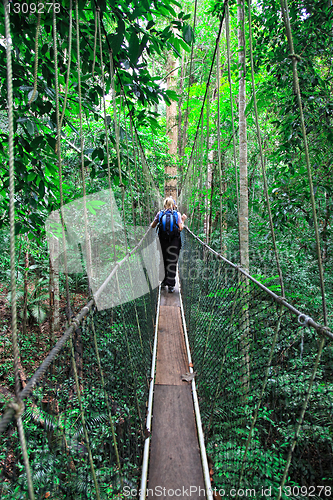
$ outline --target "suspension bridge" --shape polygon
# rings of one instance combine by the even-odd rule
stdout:
[[[160,260],[155,232],[149,225],[162,203],[131,116],[123,119],[123,138],[117,124],[128,105],[119,73],[117,102],[112,50],[108,54],[110,66],[107,71],[102,48],[102,22],[96,14],[94,66],[100,56],[102,109],[110,196],[102,219],[91,229],[97,210],[90,202],[85,190],[86,169],[82,127],[83,114],[80,90],[78,100],[80,128],[80,153],[83,202],[75,219],[72,207],[66,212],[62,194],[62,149],[66,139],[61,132],[67,100],[69,68],[64,96],[59,95],[56,13],[53,9],[55,69],[54,91],[56,122],[56,141],[61,199],[60,210],[52,220],[58,227],[59,252],[67,294],[68,326],[33,376],[21,387],[15,304],[13,108],[12,61],[9,8],[5,1],[5,14],[7,51],[12,254],[11,267],[13,302],[13,343],[16,395],[6,407],[0,422],[0,433],[2,440],[0,497],[5,500],[31,498],[88,499],[180,497],[237,498],[248,496],[264,498],[332,498],[332,413],[326,410],[333,405],[331,390],[333,334],[326,324],[322,325],[258,281],[246,270],[209,246],[188,227],[183,229],[176,292],[168,295],[159,285]],[[68,274],[81,262],[88,273],[92,297],[76,316],[72,315],[68,289]],[[193,173],[200,169],[201,156],[192,154],[183,179],[180,205],[185,209],[197,202],[197,186],[193,185]],[[70,42],[68,61],[71,61],[73,15],[76,22],[76,54],[78,89],[81,85],[79,12],[77,1],[69,10]],[[111,141],[110,118],[106,114],[106,75],[108,71],[113,99],[115,139]],[[111,183],[111,164],[114,158],[119,169],[118,187]],[[100,276],[94,265],[102,259],[103,251],[110,266]],[[134,203],[133,192],[138,185],[149,203]],[[219,477],[212,477],[212,463],[221,464]],[[111,230],[106,246],[104,239],[107,225]],[[138,233],[134,228],[138,220],[144,229]],[[318,425],[328,430],[326,436],[318,432]],[[130,221],[125,219],[126,210],[133,213]],[[217,51],[223,20],[223,14],[214,57]],[[74,242],[76,258],[70,245]],[[36,41],[40,27],[38,17]],[[37,88],[36,68],[34,93]],[[111,143],[116,156],[111,156]]]

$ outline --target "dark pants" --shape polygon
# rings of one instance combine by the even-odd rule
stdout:
[[[164,272],[165,274],[164,279],[164,283],[169,286],[175,286],[176,280],[176,269],[180,251],[181,247],[181,239],[179,236],[174,238],[170,241],[161,239],[160,240],[164,264]]]

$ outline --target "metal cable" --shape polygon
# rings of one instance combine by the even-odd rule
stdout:
[[[272,297],[278,304],[282,304],[288,308],[297,318],[304,317],[304,313],[301,312],[296,308],[287,302],[283,297],[279,296],[269,289],[264,285],[257,280],[246,271],[239,266],[233,263],[217,252],[210,247],[199,238],[186,226],[183,228],[190,233],[196,240],[210,252],[238,271],[244,276],[260,287],[264,291]],[[326,325],[324,326],[314,321],[310,316],[306,316],[307,320],[307,324],[311,326],[321,334],[332,340],[333,340],[333,334],[329,328]]]

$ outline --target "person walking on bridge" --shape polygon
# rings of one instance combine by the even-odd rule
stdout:
[[[164,200],[164,210],[159,211],[156,215],[151,225],[153,229],[158,225],[158,234],[161,246],[164,264],[164,278],[161,284],[161,288],[168,286],[169,293],[173,293],[176,281],[176,271],[181,245],[180,232],[183,230],[184,222],[188,217],[184,214],[182,215],[177,211],[175,202],[170,196]]]

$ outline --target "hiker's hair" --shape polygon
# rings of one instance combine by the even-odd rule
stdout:
[[[174,205],[174,201],[173,198],[169,197],[164,200],[164,209],[167,210],[171,209],[172,210]]]

